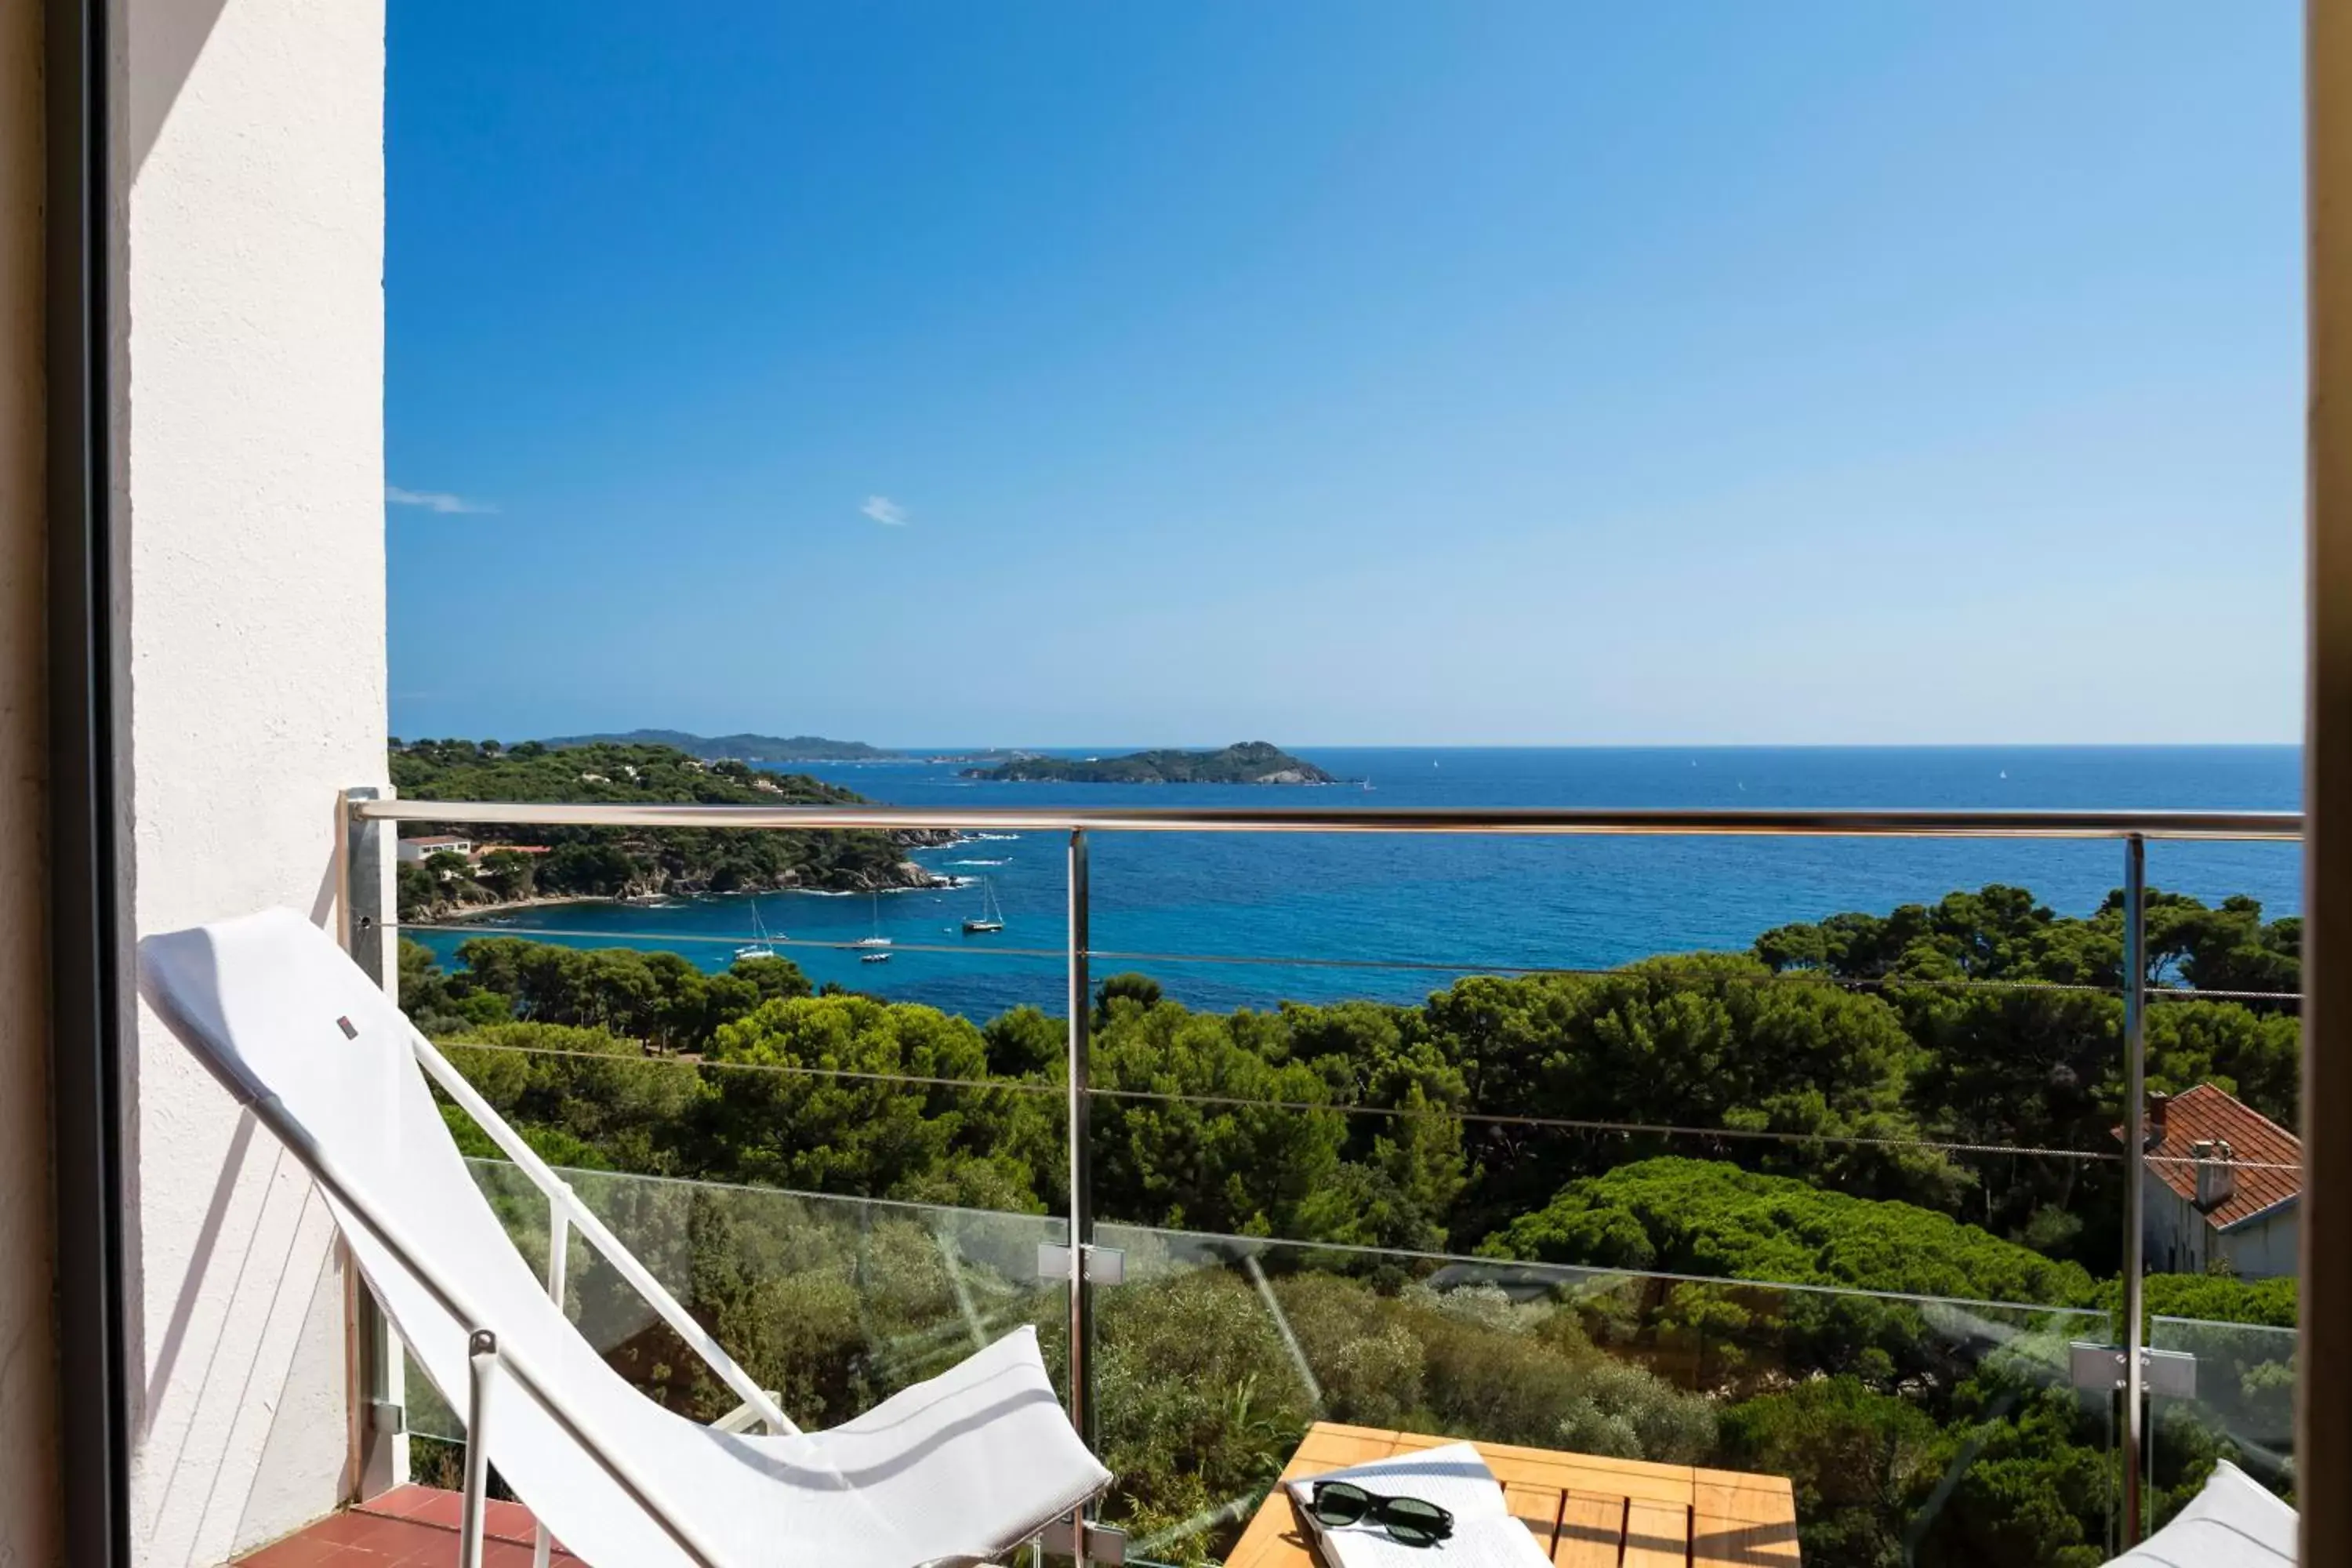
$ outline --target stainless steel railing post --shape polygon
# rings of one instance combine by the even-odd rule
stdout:
[[[1091,1186],[1089,1069],[1091,990],[1089,972],[1090,897],[1087,836],[1083,828],[1070,832],[1067,855],[1068,920],[1066,962],[1067,998],[1067,1104],[1069,1247],[1068,1412],[1072,1426],[1091,1448],[1096,1443],[1096,1427],[1091,1370],[1092,1306],[1087,1258],[1093,1237]],[[1076,1549],[1081,1561],[1085,1553],[1085,1509],[1077,1515]]]
[[[2146,1040],[2145,1008],[2147,982],[2144,837],[2134,833],[2125,837],[2124,937],[2121,969],[2124,1005],[2123,1044],[2126,1060],[2122,1290],[2125,1354],[2122,1439],[2124,1465],[2123,1525],[2125,1548],[2137,1544],[2143,1536],[2146,1449],[2146,1399],[2144,1359],[2144,1216],[2146,1166]]]
[[[404,1413],[404,1359],[402,1344],[365,1281],[348,1264],[350,1353],[359,1399],[356,1415],[356,1494],[362,1499],[381,1495],[410,1479]],[[396,844],[395,825],[354,810],[358,803],[389,799],[389,788],[364,786],[344,790],[339,803],[339,936],[342,946],[368,977],[397,1002],[397,952],[386,898]]]

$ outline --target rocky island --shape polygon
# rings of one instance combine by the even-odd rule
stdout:
[[[1329,784],[1342,782],[1323,769],[1265,742],[1250,742],[1213,751],[1151,750],[1117,757],[1079,759],[1036,756],[1017,757],[998,766],[965,769],[962,777],[993,781],[1145,784]]]

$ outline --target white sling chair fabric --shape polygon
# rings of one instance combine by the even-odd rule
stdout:
[[[2298,1517],[2295,1510],[2227,1461],[2220,1461],[2198,1496],[2168,1524],[2134,1549],[2113,1560],[2108,1568],[2294,1568],[2297,1558]]]
[[[487,1328],[580,1430],[626,1458],[628,1476],[720,1566],[803,1563],[889,1568],[996,1557],[1102,1489],[1110,1478],[1068,1427],[1027,1328],[841,1426],[819,1433],[761,1436],[722,1434],[663,1410],[611,1370],[546,1295],[468,1173],[417,1066],[409,1022],[325,934],[283,910],[141,941],[142,990],[178,1037],[317,1173],[352,1252],[415,1360],[455,1410],[467,1410],[469,1331]],[[599,1568],[688,1563],[695,1559],[610,1476],[581,1441],[510,1376],[497,1376],[485,1422],[492,1464],[563,1545]],[[389,1233],[415,1267],[405,1266],[366,1221]],[[340,1184],[364,1215],[333,1195]]]

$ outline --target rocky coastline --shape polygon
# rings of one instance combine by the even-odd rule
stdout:
[[[892,876],[879,878],[865,874],[818,882],[803,880],[795,873],[759,886],[737,886],[719,891],[698,880],[678,879],[634,887],[617,895],[586,895],[578,893],[532,894],[519,898],[484,901],[450,902],[429,910],[425,919],[436,923],[471,923],[494,916],[553,906],[583,904],[616,905],[641,904],[677,899],[793,892],[853,893],[861,891],[888,893],[927,890],[949,890],[965,884],[954,876],[930,871],[912,861],[899,861]]]

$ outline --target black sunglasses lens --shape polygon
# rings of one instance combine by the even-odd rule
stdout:
[[[1360,1489],[1343,1483],[1327,1483],[1317,1488],[1313,1495],[1312,1511],[1318,1521],[1328,1525],[1350,1525],[1362,1519],[1370,1506],[1370,1496]]]
[[[1381,1521],[1402,1540],[1402,1532],[1409,1531],[1435,1540],[1450,1533],[1450,1516],[1441,1508],[1418,1499],[1399,1498],[1387,1500],[1382,1506]]]

